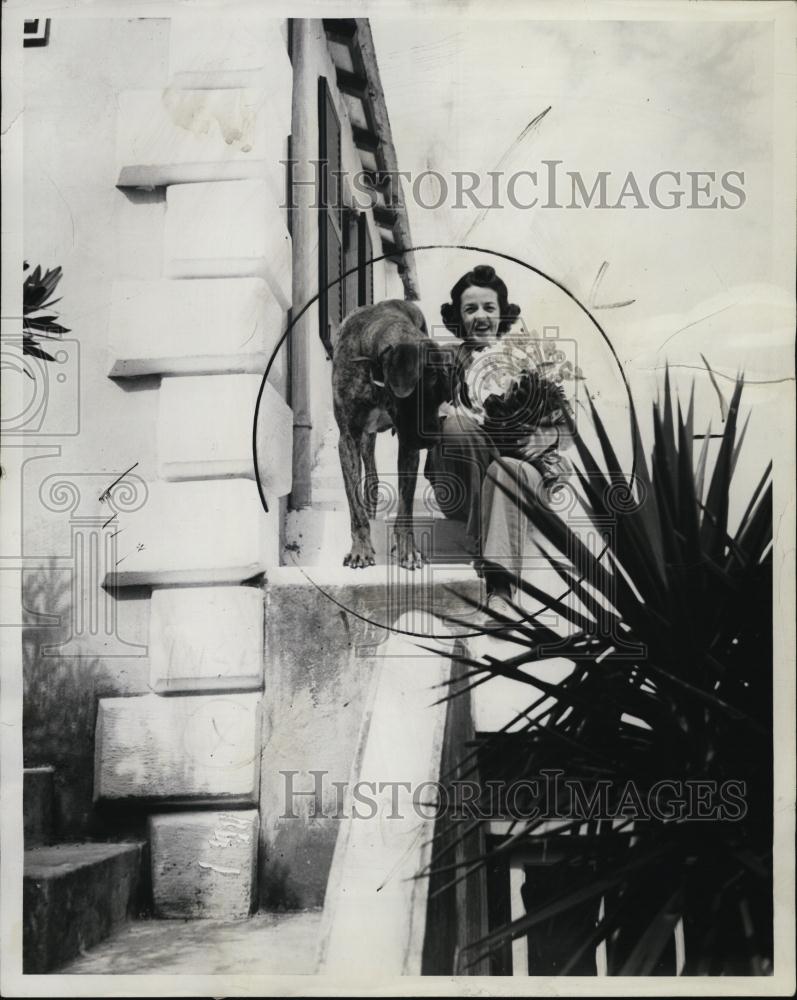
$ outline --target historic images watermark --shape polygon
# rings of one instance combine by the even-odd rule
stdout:
[[[568,778],[561,769],[541,769],[537,776],[514,781],[494,780],[483,782],[460,780],[444,784],[428,780],[415,785],[406,781],[332,781],[327,770],[283,770],[283,809],[280,820],[300,819],[300,814],[311,819],[400,820],[414,816],[421,820],[436,819],[445,815],[457,821],[489,820],[586,822],[591,821],[741,821],[747,814],[747,786],[744,780],[679,779],[663,778],[647,784],[631,780],[618,783],[608,779]]]
[[[299,161],[289,159],[279,161],[286,167],[288,179],[285,209],[296,208],[296,193],[299,188],[311,188],[313,193],[311,208],[337,208],[340,203],[343,177],[347,180],[354,208],[364,211],[377,205],[377,189],[388,207],[399,203],[401,188],[416,207],[427,210],[476,208],[481,210],[508,207],[516,209],[656,209],[660,210],[697,209],[738,210],[747,202],[745,170],[667,169],[648,175],[631,171],[622,173],[606,170],[587,172],[569,169],[561,159],[542,160],[539,169],[508,172],[498,170],[481,173],[468,170],[444,172],[428,169],[415,173],[408,171],[348,171],[330,170],[327,160],[308,160],[314,173],[304,177],[296,168]]]

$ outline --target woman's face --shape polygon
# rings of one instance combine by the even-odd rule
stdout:
[[[493,342],[497,336],[500,317],[498,294],[494,289],[472,285],[463,292],[460,302],[460,316],[466,342],[487,344]]]

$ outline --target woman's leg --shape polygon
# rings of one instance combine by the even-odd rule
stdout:
[[[487,583],[488,592],[494,592],[504,597],[513,597],[516,579],[522,573],[529,522],[518,501],[533,495],[539,495],[543,482],[540,472],[526,461],[505,457],[499,462],[492,462],[487,470],[482,487],[481,508],[482,553],[479,568]]]
[[[489,439],[475,422],[465,415],[457,414],[444,418],[440,442],[428,451],[424,474],[433,487],[438,505],[448,518],[465,522],[466,532],[474,546],[480,548],[480,534],[482,481],[489,465],[497,456],[497,452]]]

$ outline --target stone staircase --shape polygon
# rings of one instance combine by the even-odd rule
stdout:
[[[190,718],[207,704],[208,695],[170,697],[158,694],[101,700],[97,726],[95,798],[149,815],[147,843],[38,845],[26,852],[26,971],[77,973],[292,974],[316,972],[322,913],[340,829],[334,781],[348,781],[357,768],[357,749],[374,710],[368,699],[373,676],[386,671],[401,680],[418,650],[409,639],[399,651],[382,625],[401,619],[404,628],[429,629],[428,608],[411,608],[419,582],[406,572],[397,586],[379,565],[353,578],[349,570],[312,568],[312,583],[299,568],[272,569],[265,592],[267,629],[265,633],[266,693],[251,729],[250,713],[226,715],[224,707],[237,704],[234,694],[223,695],[210,727],[202,723],[193,736],[239,731],[226,762],[224,739],[218,746],[222,767],[175,767],[176,750],[192,740]],[[435,614],[468,612],[445,588],[458,585],[475,596],[474,581],[456,567],[431,581]],[[320,803],[324,816],[314,817],[307,794],[314,768],[327,772]],[[414,670],[420,670],[422,708],[439,696],[425,679],[423,653]],[[287,798],[282,771],[296,771],[295,796]],[[30,799],[29,815],[47,816],[47,807]],[[46,788],[47,773],[33,777],[31,787]]]
[[[53,767],[25,768],[23,779],[23,812],[25,841],[23,887],[23,968],[26,973],[44,973],[56,969],[106,938],[144,906],[145,842],[129,841],[117,843],[57,843],[53,786]]]

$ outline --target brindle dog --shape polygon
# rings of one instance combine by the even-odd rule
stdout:
[[[411,570],[422,565],[423,559],[414,542],[412,511],[421,448],[429,448],[439,436],[441,421],[437,411],[442,402],[452,400],[454,352],[431,341],[422,312],[414,303],[400,300],[387,300],[374,305],[361,307],[349,314],[341,326],[334,346],[332,376],[334,412],[340,433],[339,454],[351,518],[352,547],[343,564],[358,569],[375,563],[369,520],[376,515],[378,480],[374,454],[376,433],[392,428],[398,439],[398,507],[392,551],[401,566]]]

